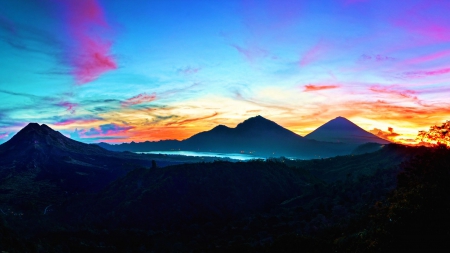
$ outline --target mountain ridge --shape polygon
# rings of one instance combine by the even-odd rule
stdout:
[[[233,128],[222,125],[218,125],[210,130],[201,132],[181,141],[173,141],[170,143],[167,141],[134,143],[127,143],[112,145],[104,143],[98,144],[104,148],[115,151],[131,151],[135,152],[181,150],[188,151],[234,153],[250,153],[261,157],[281,156],[294,157],[303,159],[307,159],[349,154],[352,150],[358,146],[357,144],[340,143],[325,141],[312,140],[301,136],[285,128],[270,120],[259,115],[247,119]]]

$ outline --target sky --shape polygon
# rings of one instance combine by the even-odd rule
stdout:
[[[345,117],[366,130],[397,142],[413,143],[419,130],[427,130],[432,125],[438,125],[450,119],[450,4],[448,0],[322,0],[318,1],[286,0],[144,0],[122,1],[98,0],[0,0],[0,143],[5,142],[29,122],[46,124],[71,138],[88,143],[104,141],[114,143],[168,139],[185,139],[199,132],[209,130],[220,124],[232,127],[250,117],[261,115],[298,134],[304,136],[326,122],[339,116]]]

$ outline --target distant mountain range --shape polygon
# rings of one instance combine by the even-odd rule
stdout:
[[[149,141],[137,143],[133,142],[114,145],[103,143],[97,144],[106,149],[114,151],[130,151],[135,152],[179,150],[208,152],[241,153],[251,154],[264,157],[274,157],[285,156],[306,159],[349,154],[359,145],[369,142],[385,144],[389,142],[363,130],[345,118],[339,117],[325,124],[310,134],[305,137],[300,136],[261,116],[257,116],[248,119],[233,128],[222,125],[217,126],[209,131],[202,132],[182,141],[170,140],[165,140],[154,142]]]
[[[83,192],[97,192],[115,180],[125,175],[133,169],[154,167],[151,161],[155,159],[158,167],[187,162],[194,162],[200,160],[181,160],[155,155],[142,155],[129,152],[111,152],[116,151],[184,150],[235,153],[243,152],[265,157],[278,157],[283,156],[305,158],[318,158],[350,154],[363,140],[380,141],[375,138],[369,138],[370,134],[344,120],[339,120],[351,126],[351,131],[335,131],[342,136],[365,136],[360,142],[351,143],[318,141],[302,137],[261,116],[257,116],[246,120],[233,128],[220,125],[209,131],[202,132],[182,141],[171,140],[167,141],[134,143],[115,145],[111,145],[103,143],[99,145],[82,143],[68,138],[44,124],[30,123],[8,141],[0,146],[0,203],[9,203],[13,205],[31,205],[39,209],[50,203],[59,203],[68,197]],[[343,124],[334,124],[335,120],[330,122],[313,132],[314,136],[324,131],[331,138],[330,126]],[[369,150],[374,151],[382,147],[376,145]],[[366,153],[367,147],[357,152]]]

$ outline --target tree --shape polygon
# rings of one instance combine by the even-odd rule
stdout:
[[[449,146],[450,146],[450,121],[445,121],[442,125],[438,126],[431,126],[429,131],[419,131],[418,135],[416,139],[420,140],[421,142],[425,142],[438,145],[443,144]]]
[[[151,169],[157,169],[158,168],[155,160],[152,160],[152,165]]]

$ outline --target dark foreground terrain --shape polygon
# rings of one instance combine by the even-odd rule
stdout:
[[[12,201],[1,203],[0,224],[0,249],[7,252],[398,252],[421,248],[429,250],[446,246],[450,240],[450,220],[448,216],[450,209],[450,150],[445,147],[427,148],[414,148],[391,144],[371,153],[305,161],[295,161],[282,158],[233,163],[223,161],[174,165],[162,168],[158,166],[137,168],[129,171],[100,190],[73,194],[64,198],[59,202],[45,207]],[[61,194],[57,183],[54,189],[46,189],[53,194]],[[34,194],[35,202],[40,203],[45,196]],[[0,195],[12,195],[11,191],[3,188]],[[24,184],[15,187],[29,187]],[[39,181],[38,177],[29,181]]]

